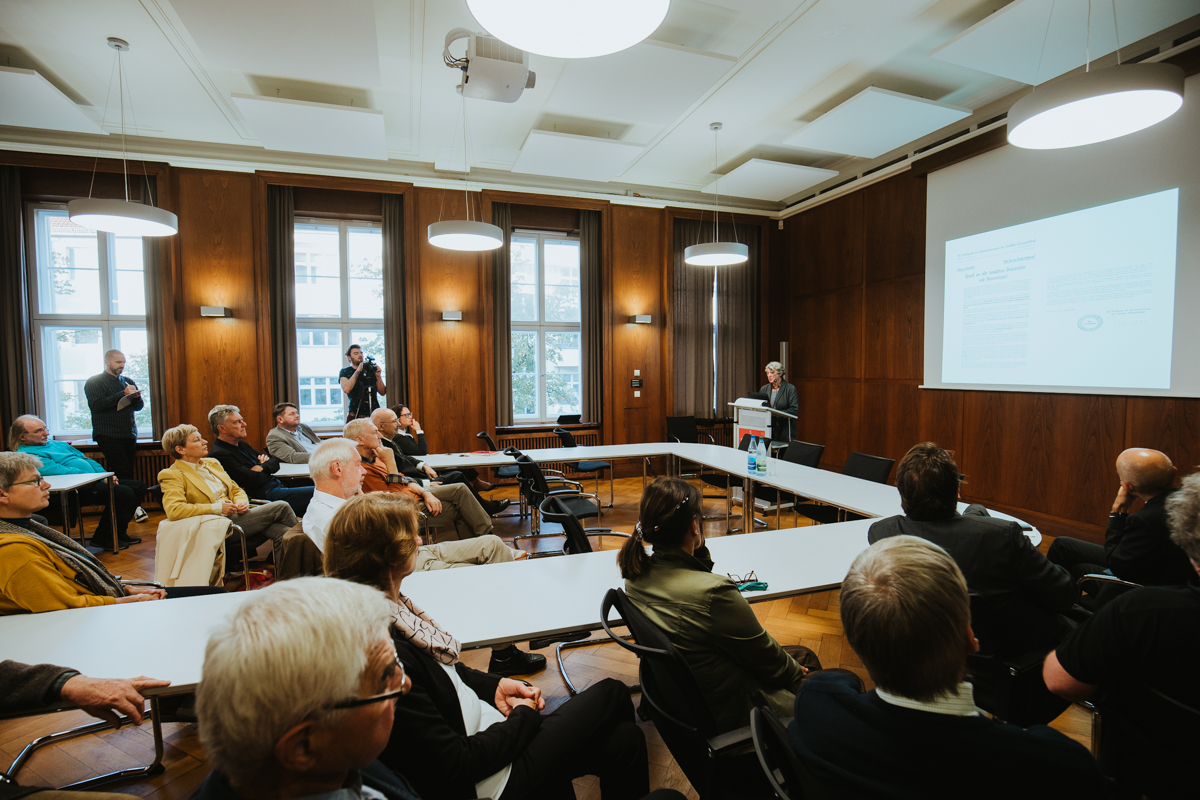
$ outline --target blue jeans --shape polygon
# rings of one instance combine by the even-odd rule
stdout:
[[[275,488],[262,491],[262,499],[274,501],[283,501],[289,504],[297,517],[302,517],[313,495],[314,487],[305,487],[287,488],[280,486]]]

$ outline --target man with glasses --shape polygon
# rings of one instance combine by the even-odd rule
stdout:
[[[229,405],[217,405],[209,413],[209,423],[216,438],[211,449],[211,457],[216,459],[231,479],[253,499],[285,502],[290,506],[297,517],[303,517],[313,493],[313,487],[285,487],[274,475],[280,468],[280,459],[260,453],[247,442],[247,425],[237,406]]]
[[[45,476],[111,472],[96,461],[85,456],[70,444],[51,439],[47,426],[42,420],[32,415],[24,415],[16,419],[10,429],[8,441],[9,449],[35,456],[42,461],[41,474]],[[127,533],[128,525],[134,518],[147,490],[146,484],[135,480],[114,478],[113,494],[119,546],[123,549],[142,540]],[[80,502],[87,505],[101,505],[105,506],[93,537],[93,544],[100,547],[111,546],[112,538],[111,514],[109,508],[109,488],[104,481],[96,481],[79,488],[77,492]],[[48,508],[46,515],[57,524],[61,522],[58,509]]]
[[[374,761],[389,740],[396,704],[411,686],[390,637],[391,610],[382,593],[365,586],[329,578],[298,578],[258,591],[214,631],[207,645],[196,705],[202,742],[213,770],[191,800],[256,800],[279,797],[360,800],[382,796],[391,800],[420,800],[408,782]]]

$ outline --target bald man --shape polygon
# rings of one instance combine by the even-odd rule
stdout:
[[[107,468],[123,480],[133,479],[136,454],[137,424],[134,415],[144,408],[144,400],[137,384],[124,375],[127,359],[121,351],[113,349],[104,354],[104,372],[87,379],[84,389],[92,421],[92,436],[105,456]]]
[[[1122,452],[1117,459],[1116,468],[1120,483],[1108,520],[1104,546],[1068,537],[1058,537],[1049,549],[1048,560],[1069,570],[1076,579],[1085,574],[1109,571],[1118,578],[1144,585],[1165,586],[1186,584],[1195,573],[1184,551],[1170,540],[1166,512],[1166,501],[1175,491],[1176,468],[1164,453],[1146,448],[1131,448]],[[1122,593],[1109,583],[1092,599],[1097,608]],[[1139,499],[1145,503],[1136,513],[1129,513]]]

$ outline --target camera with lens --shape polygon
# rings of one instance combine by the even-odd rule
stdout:
[[[364,359],[362,372],[364,376],[376,373],[378,368],[373,356],[368,355]]]

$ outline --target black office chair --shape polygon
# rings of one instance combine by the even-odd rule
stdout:
[[[1196,796],[1196,788],[1191,759],[1195,757],[1195,743],[1200,724],[1200,711],[1146,683],[1144,679],[1132,674],[1125,676],[1121,688],[1094,703],[1104,722],[1099,731],[1098,759],[1103,772],[1115,781],[1122,797],[1180,798]]]
[[[826,800],[827,796],[816,779],[809,770],[791,744],[785,722],[779,719],[768,707],[751,709],[750,726],[753,741],[760,765],[779,800]]]
[[[844,464],[841,474],[877,483],[886,483],[895,460],[852,451]],[[867,517],[832,506],[809,503],[796,505],[795,512],[822,524],[863,519]]]
[[[700,443],[701,435],[694,416],[666,417],[666,428],[668,441],[684,443]],[[702,464],[699,473],[680,473],[680,478],[698,477],[703,474],[704,469]],[[705,432],[703,436],[709,444],[716,444],[715,440],[710,433]]]
[[[493,468],[493,473],[496,478],[507,480],[516,480],[520,472],[514,464]],[[511,513],[494,515],[498,517],[513,517],[524,518],[529,513],[525,505],[523,496],[518,493],[518,513]],[[488,450],[499,452],[500,449],[487,431],[482,431],[476,434],[476,438],[484,442]]]
[[[768,486],[762,486],[756,489],[755,497],[756,503],[761,499],[765,504],[764,512],[774,510],[776,514],[776,528],[781,528],[781,511],[783,507],[793,508],[793,519],[795,523],[795,506],[803,498]],[[798,441],[790,441],[783,451],[782,461],[812,468],[818,468],[825,446]]]
[[[733,515],[731,510],[732,506],[731,487],[736,484],[740,486],[741,480],[740,476],[735,476],[725,473],[716,473],[712,474],[702,474],[701,478],[704,483],[717,488],[723,489],[725,493],[726,509],[725,519],[728,533],[733,533],[741,530],[729,527],[731,520],[738,518],[743,515]],[[738,446],[739,451],[748,452],[751,434],[744,434]],[[720,516],[704,516],[704,520],[717,519]],[[765,444],[769,449],[770,439],[763,439]],[[753,531],[753,525],[749,525],[748,530]]]
[[[538,464],[525,454],[516,455],[520,473],[521,491],[531,510],[531,533],[516,535],[514,539],[535,538],[563,535],[557,533],[545,534],[541,532],[541,505],[548,496],[560,497],[565,505],[577,519],[600,518],[600,500],[596,495],[585,493],[581,484],[560,476],[547,476]]]
[[[604,535],[630,538],[630,534],[615,532],[608,528],[585,528],[580,520],[573,514],[562,496],[550,496],[543,501],[540,509],[543,521],[562,525],[565,542],[560,555],[586,554],[594,552],[589,537],[598,536],[602,545]],[[563,660],[562,650],[590,646],[606,641],[586,638],[588,632],[583,632],[579,640],[563,641],[558,644],[556,653],[559,669],[570,694],[573,696],[579,693],[569,675]]]
[[[771,798],[774,794],[758,763],[749,726],[719,734],[705,696],[687,664],[666,635],[629,601],[621,589],[611,589],[606,593],[601,610],[602,627],[616,643],[638,656],[643,706],[678,764],[701,798]],[[614,607],[631,633],[632,642],[613,632],[607,617]]]
[[[600,474],[605,470],[609,470],[610,480],[610,502],[605,507],[611,508],[615,497],[612,467],[609,462],[600,460],[586,460],[567,464],[573,471],[579,473],[595,473],[596,479],[596,496],[599,497],[600,485]],[[556,428],[552,431],[559,437],[561,443],[564,448],[573,448],[578,447],[571,432],[562,428]]]

